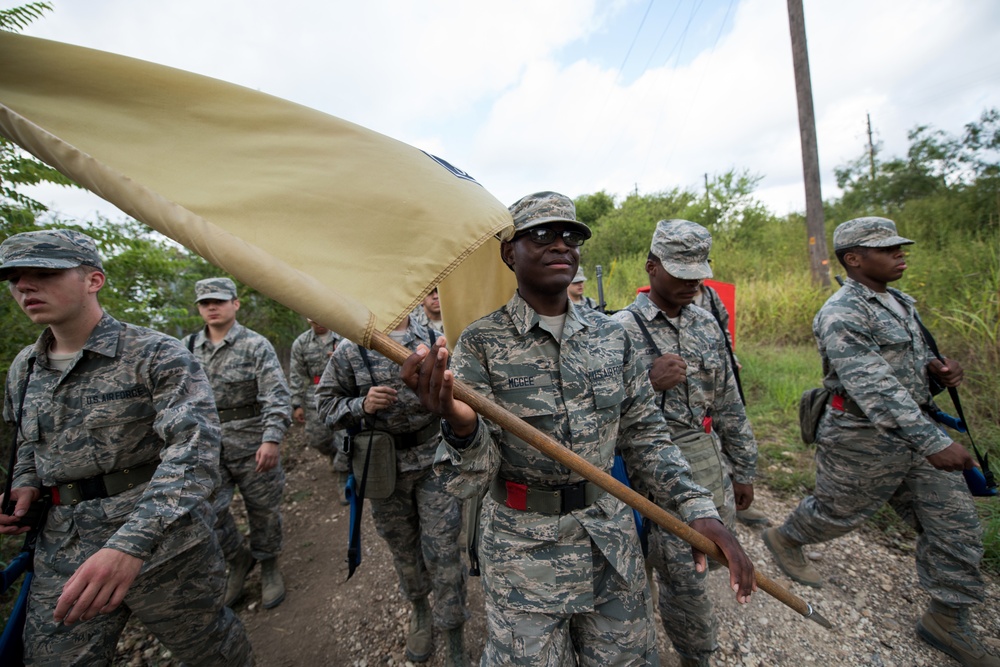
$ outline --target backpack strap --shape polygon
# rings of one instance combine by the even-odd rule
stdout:
[[[716,298],[717,294],[714,289],[703,283],[701,286],[706,292],[712,315],[721,329],[728,356],[730,360],[740,399],[745,407],[746,401],[734,352],[727,331],[723,325],[721,314],[716,303]]]

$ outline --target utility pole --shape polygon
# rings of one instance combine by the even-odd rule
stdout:
[[[796,87],[806,201],[806,221],[811,270],[813,283],[825,287],[830,287],[829,258],[826,242],[820,183],[817,142],[802,0],[787,0],[791,38],[795,83]]]
[[[870,166],[870,179],[873,184],[876,176],[875,155],[875,151],[873,141],[873,136],[870,117],[870,113],[866,113],[869,156]]]

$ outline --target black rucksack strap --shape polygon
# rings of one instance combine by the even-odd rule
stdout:
[[[716,321],[722,331],[724,341],[728,356],[730,360],[740,399],[745,407],[746,401],[734,352],[727,332],[722,321],[721,314],[718,309],[715,298],[716,293],[714,289],[704,284],[700,287],[705,290],[712,314]]]

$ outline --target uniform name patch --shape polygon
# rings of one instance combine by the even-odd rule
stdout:
[[[524,376],[507,378],[506,385],[506,389],[513,389],[551,386],[552,382],[550,376],[546,375],[541,375],[537,376]]]
[[[105,393],[86,397],[85,402],[86,405],[91,405],[134,398],[144,397],[146,395],[143,389],[137,387],[129,389]]]

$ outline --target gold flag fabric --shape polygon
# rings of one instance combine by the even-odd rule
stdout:
[[[85,187],[264,294],[366,346],[373,330],[390,331],[438,284],[450,341],[471,321],[504,303],[514,291],[513,276],[499,259],[495,235],[510,235],[514,231],[508,209],[462,171],[416,148],[354,124],[272,96],[210,78],[122,56],[0,31],[0,133]]]

